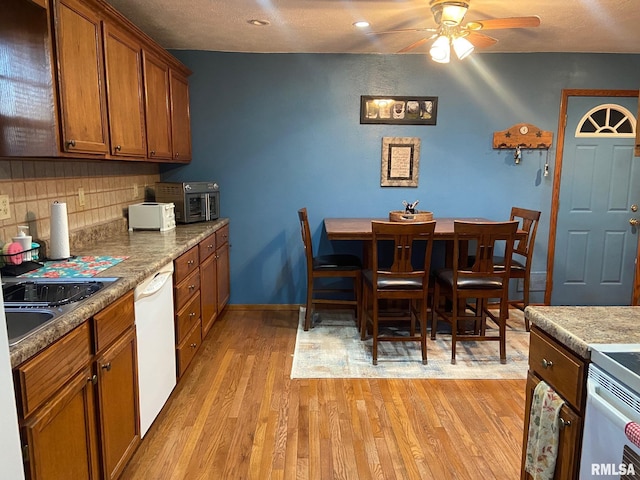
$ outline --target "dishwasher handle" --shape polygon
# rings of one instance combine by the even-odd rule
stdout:
[[[162,289],[166,282],[171,280],[173,273],[171,272],[159,272],[153,279],[152,281],[147,284],[145,288],[140,290],[136,290],[136,301],[146,297],[152,296]]]

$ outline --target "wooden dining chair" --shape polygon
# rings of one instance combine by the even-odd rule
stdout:
[[[508,306],[510,267],[509,263],[497,269],[494,263],[494,253],[497,248],[504,247],[504,258],[511,258],[515,236],[518,226],[518,221],[498,222],[476,222],[454,221],[454,245],[453,268],[444,268],[436,271],[432,315],[431,338],[436,339],[437,323],[440,318],[451,324],[452,349],[451,363],[455,365],[457,341],[499,341],[500,363],[506,363],[506,321],[508,314]],[[486,325],[487,317],[498,325],[498,335],[487,332]],[[499,299],[498,315],[494,314],[489,308],[490,299]],[[473,264],[469,266],[465,253],[467,248],[474,259]],[[475,300],[471,305],[467,308],[470,299]],[[448,299],[449,303],[443,302],[441,297]],[[470,320],[473,328],[468,328]]]
[[[298,213],[306,261],[307,281],[306,308],[304,330],[308,331],[311,326],[315,305],[322,304],[329,305],[348,306],[354,308],[357,322],[361,322],[361,287],[362,283],[361,276],[362,266],[360,258],[354,255],[346,254],[335,254],[319,256],[314,256],[308,218],[307,209],[302,207]],[[325,281],[329,279],[350,279],[352,283],[352,288],[340,288],[330,285],[322,285],[316,280]]]
[[[377,366],[378,352],[378,342],[383,341],[399,342],[419,341],[421,345],[422,363],[427,364],[427,308],[430,265],[436,221],[408,223],[372,221],[372,268],[363,270],[363,317],[361,323],[361,339],[365,339],[370,324],[373,341],[373,364]],[[397,335],[390,331],[380,331],[381,323],[393,322],[399,329],[404,326],[404,332]],[[393,302],[387,310],[381,307],[382,301]],[[420,331],[416,334],[416,322],[419,322]]]
[[[510,268],[510,279],[523,279],[523,293],[522,298],[509,300],[509,305],[523,311],[529,304],[530,286],[531,266],[537,229],[541,212],[517,207],[511,209],[510,221],[514,220],[518,221],[520,230],[526,232],[526,236],[516,238],[512,254]],[[505,257],[496,256],[494,259],[495,268],[504,268]],[[530,330],[529,320],[525,318],[526,331]]]

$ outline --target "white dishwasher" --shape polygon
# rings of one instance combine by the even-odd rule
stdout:
[[[169,263],[138,285],[134,291],[137,340],[139,398],[141,438],[144,436],[166,402],[176,384],[176,369],[173,292],[172,278],[173,274],[173,263]]]

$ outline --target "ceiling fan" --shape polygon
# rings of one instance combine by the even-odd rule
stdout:
[[[406,53],[435,38],[430,50],[430,54],[433,60],[440,63],[449,63],[452,49],[461,61],[473,52],[475,48],[484,48],[494,45],[498,40],[481,32],[487,30],[539,27],[541,19],[537,16],[513,17],[472,21],[462,24],[469,8],[470,0],[465,1],[443,0],[430,0],[429,4],[438,28],[421,28],[392,30],[384,32],[372,32],[376,34],[406,32],[435,32],[429,37],[423,38],[401,49],[397,53]]]

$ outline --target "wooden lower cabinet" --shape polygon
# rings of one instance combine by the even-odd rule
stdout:
[[[133,294],[130,292],[15,369],[14,374],[18,396],[19,419],[25,457],[25,470],[30,480],[87,479],[114,479],[119,476],[140,442],[137,369],[136,336],[134,324]]]
[[[75,479],[73,480],[99,479],[98,454],[96,431],[93,375],[88,365],[68,381],[66,385],[22,425],[23,440],[27,445],[28,456],[25,460],[25,468],[28,478],[42,480]]]
[[[554,480],[569,480],[578,478],[580,444],[582,428],[582,418],[565,403],[560,412],[560,417],[561,427],[559,433],[559,443],[554,476]],[[525,418],[525,422],[522,465],[522,479],[529,480],[533,478],[530,474],[524,472],[526,449],[526,445],[529,428],[529,419],[533,394],[536,386],[541,380],[534,375],[529,373],[527,383]]]
[[[95,368],[98,378],[98,398],[100,417],[100,437],[102,464],[105,479],[114,479],[118,477],[140,442],[136,349],[136,339],[134,327],[125,332],[116,342],[97,358]]]
[[[178,379],[184,374],[203,340],[228,302],[230,294],[229,249],[229,225],[224,225],[174,261],[174,292],[176,339],[177,371]],[[196,332],[195,324],[200,325]]]
[[[230,274],[229,251],[229,244],[227,241],[216,250],[217,264],[217,288],[218,312],[221,312],[223,308],[227,305],[230,295]]]
[[[201,304],[202,330],[202,337],[204,338],[217,318],[218,311],[217,292],[217,260],[215,255],[210,255],[200,266],[200,278],[201,292],[200,296]]]
[[[565,402],[560,411],[559,420],[560,427],[558,451],[554,476],[554,480],[578,480],[586,390],[587,361],[579,357],[535,326],[531,328],[528,378],[527,382],[521,472],[521,479],[529,480],[533,477],[525,472],[526,452],[530,420],[531,406],[534,390],[540,381],[544,381],[560,395]]]

